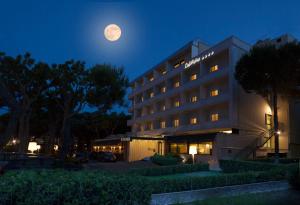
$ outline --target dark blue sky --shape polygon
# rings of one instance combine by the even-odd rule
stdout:
[[[0,0],[0,50],[10,55],[15,55],[27,51],[31,52],[36,59],[52,63],[59,63],[71,58],[85,61],[89,65],[100,63],[109,63],[119,66],[124,66],[127,73],[131,80],[160,61],[192,39],[198,38],[211,45],[233,34],[249,43],[253,43],[262,38],[275,37],[284,33],[289,33],[300,39],[300,0],[253,0],[249,1],[235,0],[226,0],[220,1],[208,0],[204,1],[196,0],[169,1],[165,0],[134,0],[128,1],[72,0],[68,1],[60,0]],[[121,26],[123,34],[118,42],[107,42],[103,36],[103,28],[110,23],[115,23]]]

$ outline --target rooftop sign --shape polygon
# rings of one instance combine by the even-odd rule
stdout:
[[[214,56],[214,51],[213,51],[209,53],[198,57],[196,57],[190,60],[189,62],[185,63],[185,64],[184,68],[187,69],[192,66],[200,62],[201,61],[202,61],[207,58],[212,56],[213,54]]]

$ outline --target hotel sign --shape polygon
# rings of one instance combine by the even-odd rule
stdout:
[[[184,69],[187,69],[203,60],[207,59],[207,58],[212,56],[213,54],[214,56],[214,51],[213,51],[209,53],[198,57],[196,57],[190,60],[189,62],[185,63]]]

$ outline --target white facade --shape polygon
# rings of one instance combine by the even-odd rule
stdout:
[[[132,102],[131,110],[133,117],[128,123],[132,128],[132,136],[143,140],[143,137],[150,138],[165,138],[164,153],[173,152],[179,149],[179,154],[188,153],[189,146],[197,146],[199,159],[210,160],[236,157],[243,154],[249,155],[247,148],[259,146],[265,144],[258,154],[264,154],[272,149],[272,139],[265,143],[269,136],[270,125],[266,122],[268,117],[272,115],[272,111],[267,101],[258,95],[245,93],[235,79],[234,75],[236,63],[242,55],[249,51],[251,46],[235,37],[230,37],[210,47],[198,41],[193,41],[189,43],[162,62],[139,77],[132,81],[132,92],[129,97]],[[283,153],[288,149],[288,106],[283,100],[279,107],[279,119],[281,126],[285,128],[280,135],[280,148]],[[139,157],[132,157],[137,160],[157,152],[155,148],[153,153],[143,154]],[[210,149],[210,153],[206,152],[205,146]],[[210,134],[211,138],[206,138],[206,134]],[[148,149],[147,145],[143,145],[144,149]],[[151,147],[156,146],[151,143]]]

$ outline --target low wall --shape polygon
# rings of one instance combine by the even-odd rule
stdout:
[[[215,197],[234,196],[242,194],[255,193],[266,192],[286,190],[290,188],[289,182],[285,181],[273,181],[269,182],[266,182],[249,184],[229,186],[204,189],[188,191],[177,192],[157,194],[152,194],[151,201],[151,205],[167,205],[179,203],[186,203],[209,198]]]

